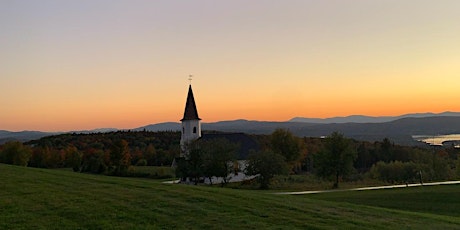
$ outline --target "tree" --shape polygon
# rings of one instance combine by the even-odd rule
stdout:
[[[251,175],[259,175],[258,180],[260,184],[260,189],[268,189],[270,184],[270,180],[276,175],[283,174],[287,173],[288,169],[287,170],[287,165],[283,156],[272,151],[263,151],[259,152],[253,153],[249,156],[247,167],[246,170],[246,174]]]
[[[351,148],[350,140],[345,138],[341,133],[335,132],[326,138],[324,148],[314,156],[315,164],[318,176],[325,178],[334,178],[335,181],[333,187],[338,189],[339,183],[339,178],[343,176],[347,175],[352,171],[353,167],[353,162],[355,159],[357,154],[355,150]]]
[[[5,164],[10,164],[22,166],[27,166],[27,165],[32,154],[32,150],[27,146],[25,146],[20,142],[16,141],[12,141],[4,144],[4,145],[1,152],[0,153],[0,162],[7,163]]]
[[[65,157],[65,152],[61,150],[54,148],[52,149],[50,149],[49,156],[47,159],[46,166],[47,164],[47,168],[59,168],[63,166],[64,165]]]
[[[380,161],[373,165],[370,171],[370,176],[375,179],[377,179],[391,183],[405,183],[412,182],[416,181],[419,176],[417,175],[421,169],[418,165],[413,162],[409,162],[393,161],[388,163],[382,162],[384,161]]]
[[[121,139],[116,141],[115,142],[112,146],[110,154],[110,160],[111,164],[113,167],[113,173],[116,175],[121,175],[127,172],[127,170],[130,165],[130,155],[129,151],[128,142],[125,140]]]
[[[232,143],[226,139],[216,139],[212,140],[199,141],[201,142],[199,144],[202,150],[203,157],[204,175],[209,178],[211,185],[213,176],[223,178],[223,184],[227,184],[228,176],[233,170],[233,163],[236,159],[236,153],[239,145]]]
[[[197,147],[194,147],[190,149],[189,154],[187,159],[186,157],[186,177],[192,178],[196,186],[199,182],[199,178],[204,176],[204,169],[203,154],[201,149]]]
[[[153,144],[150,143],[146,148],[144,152],[144,159],[146,159],[148,163],[146,164],[151,165],[158,165],[156,159],[156,154],[157,156],[156,150]]]
[[[387,138],[384,138],[382,143],[380,147],[380,159],[384,161],[385,162],[389,162],[392,160],[394,160],[393,153],[393,149],[391,141]]]
[[[360,172],[364,172],[369,170],[370,166],[371,168],[374,162],[373,156],[372,156],[370,151],[366,145],[367,144],[363,142],[358,146],[357,151],[357,157],[356,161],[354,165],[356,169]]]
[[[97,150],[91,148],[87,150],[83,156],[81,171],[82,172],[88,172],[102,174],[100,173],[105,173],[107,170],[107,163],[106,156],[107,154],[102,150]]]
[[[66,166],[72,168],[74,172],[79,172],[81,168],[82,160],[82,153],[78,151],[78,150],[75,146],[71,145],[64,150],[65,154],[66,162]]]
[[[289,164],[292,169],[295,164],[299,162],[300,158],[302,157],[303,147],[300,139],[292,135],[291,131],[284,129],[277,129],[271,134],[270,139],[271,149],[276,153],[282,155],[285,159],[285,161]]]
[[[208,177],[212,185],[212,177],[221,177],[223,180],[223,184],[227,183],[228,176],[232,169],[233,162],[236,158],[237,145],[236,145],[225,139],[215,139],[211,140],[199,140],[192,143],[188,146],[189,154],[184,158],[178,159],[176,172],[179,177],[186,178],[191,178],[196,185],[199,182],[200,178]]]
[[[29,164],[31,167],[46,168],[48,167],[48,163],[50,158],[51,158],[51,153],[49,147],[47,146],[43,147],[37,146],[33,148],[32,154],[30,159]]]

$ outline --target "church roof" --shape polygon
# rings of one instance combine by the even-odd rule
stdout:
[[[201,120],[198,115],[198,114],[191,85],[190,84],[189,89],[186,104],[183,119],[182,117],[181,121],[188,120]]]
[[[225,139],[232,143],[238,144],[239,148],[237,151],[237,156],[238,160],[243,160],[247,159],[251,151],[251,150],[256,151],[260,150],[260,147],[258,143],[250,136],[246,134],[242,133],[204,133],[200,140],[204,140]]]

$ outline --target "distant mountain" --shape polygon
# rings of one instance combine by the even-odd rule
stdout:
[[[380,141],[387,138],[398,144],[409,145],[421,145],[421,143],[416,141],[411,137],[415,135],[460,134],[460,116],[428,116],[420,114],[415,116],[422,116],[420,117],[409,117],[387,122],[375,123],[370,122],[366,123],[351,122],[347,123],[331,123],[327,124],[317,123],[293,122],[269,122],[241,120],[214,122],[216,123],[202,123],[202,130],[211,130],[227,132],[242,132],[252,134],[269,134],[278,128],[288,129],[293,133],[298,136],[317,137],[326,136],[335,131],[342,132],[345,136],[359,140],[370,141]],[[138,130],[159,131],[164,130],[180,131],[180,123],[160,123],[162,124],[151,125],[134,129]]]
[[[64,133],[96,133],[107,132],[116,131],[119,129],[111,128],[100,128],[102,129],[86,130],[80,131],[58,132],[52,132],[30,131],[25,131],[13,132],[4,130],[0,130],[0,144],[2,144],[9,141],[18,141],[25,142],[27,141],[39,139],[46,136],[56,135]]]
[[[165,123],[151,124],[149,125],[133,129],[131,130],[136,131],[142,131],[144,130],[157,132],[155,131],[180,131],[181,127],[181,124],[177,122],[167,122]]]
[[[381,123],[345,123],[323,124],[319,124],[307,127],[299,124],[299,128],[291,131],[300,136],[325,136],[335,131],[338,131],[349,137],[359,140],[372,141],[376,141],[381,140],[386,137],[398,144],[409,145],[415,145],[420,144],[412,139],[412,135],[428,135],[451,134],[456,134],[460,133],[460,117],[456,116],[436,116],[438,117],[404,118],[393,121]]]
[[[242,132],[252,134],[269,134],[278,128],[288,129],[297,136],[317,137],[326,136],[335,131],[342,132],[345,136],[359,140],[372,141],[377,141],[387,137],[394,142],[398,144],[412,145],[421,144],[412,138],[413,135],[429,135],[452,134],[460,134],[460,113],[456,112],[445,112],[440,114],[428,113],[409,114],[393,117],[375,117],[356,115],[345,117],[339,117],[323,119],[311,118],[295,118],[285,122],[275,122],[243,120],[223,121],[211,123],[203,123],[201,129],[228,132]],[[0,144],[10,140],[26,141],[40,138],[46,136],[60,134],[34,131],[13,132],[0,130]],[[167,122],[165,123],[153,124],[137,128],[130,130],[137,131],[180,131],[182,125],[177,122]],[[84,131],[74,131],[68,133],[91,133],[116,131],[119,129],[110,128],[106,129],[99,129]]]
[[[99,133],[114,132],[120,130],[116,128],[97,128],[99,129],[88,130],[74,131],[66,132],[69,133],[79,133],[84,134],[95,133]]]
[[[380,123],[393,121],[404,118],[422,118],[426,117],[445,116],[460,116],[460,112],[444,112],[442,113],[421,113],[407,114],[399,116],[381,116],[377,117],[369,116],[358,115],[354,115],[343,117],[323,118],[325,119],[319,118],[307,118],[299,117],[293,118],[288,121],[293,122],[318,123],[318,124],[341,123]]]
[[[240,119],[240,120],[227,121],[223,121],[212,123],[202,123],[202,130],[211,130],[229,132],[242,132],[258,134],[270,133],[277,128],[280,127],[291,129],[293,129],[299,126],[297,123],[287,122],[276,122],[256,121],[252,121],[244,120]],[[166,123],[153,124],[133,129],[135,131],[140,131],[144,130],[151,131],[180,131],[181,127],[181,124],[176,122],[168,122]],[[301,123],[302,126],[308,126],[309,124],[305,123]]]
[[[47,136],[55,134],[56,133],[51,133],[35,131],[27,131],[13,132],[2,130],[0,130],[0,144],[2,144],[9,141],[27,141],[41,138]]]

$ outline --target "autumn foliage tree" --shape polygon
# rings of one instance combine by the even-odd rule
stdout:
[[[66,167],[70,167],[74,170],[72,171],[78,172],[81,170],[82,158],[83,154],[79,151],[78,150],[75,146],[71,145],[72,146],[68,146],[64,151],[65,153],[65,163]]]
[[[13,142],[8,142],[4,144],[2,149],[0,152],[0,162],[8,164],[10,164],[22,166],[27,166],[28,163],[32,152],[30,148],[31,147],[25,146],[20,142],[16,141],[11,141]]]
[[[112,173],[115,175],[122,175],[126,173],[131,163],[130,158],[130,154],[127,141],[123,139],[122,139],[115,141],[115,142],[112,146],[110,153],[110,161],[112,168]]]
[[[50,148],[46,146],[42,147],[43,146],[37,146],[32,149],[32,154],[30,159],[29,164],[31,167],[46,168],[48,168],[49,163],[48,162],[50,158]]]

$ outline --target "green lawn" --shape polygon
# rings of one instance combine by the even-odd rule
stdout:
[[[441,186],[394,190],[396,195],[388,197],[393,191],[340,192],[327,194],[297,196],[291,195],[273,195],[272,191],[244,190],[204,186],[170,185],[148,179],[122,178],[75,173],[69,171],[26,168],[0,164],[0,229],[191,229],[354,229],[358,228],[371,229],[458,229],[460,222],[458,207],[458,198],[459,186]],[[398,194],[404,197],[405,203],[399,203]],[[420,204],[428,202],[434,208],[427,211],[428,204]],[[448,204],[454,205],[452,209],[443,207]],[[399,205],[390,205],[395,199]],[[454,196],[446,201],[444,196]],[[360,202],[360,197],[364,197],[364,201]],[[372,203],[373,198],[379,200]]]
[[[415,187],[391,189],[387,189],[372,191],[355,191],[339,192],[316,194],[311,194],[309,198],[338,202],[380,207],[384,208],[402,210],[432,214],[451,216],[460,219],[460,185],[441,185],[439,186],[431,186]]]
[[[144,177],[154,179],[164,179],[171,180],[175,178],[175,173],[173,169],[171,167],[167,166],[131,166],[128,171],[128,175],[135,177]]]

